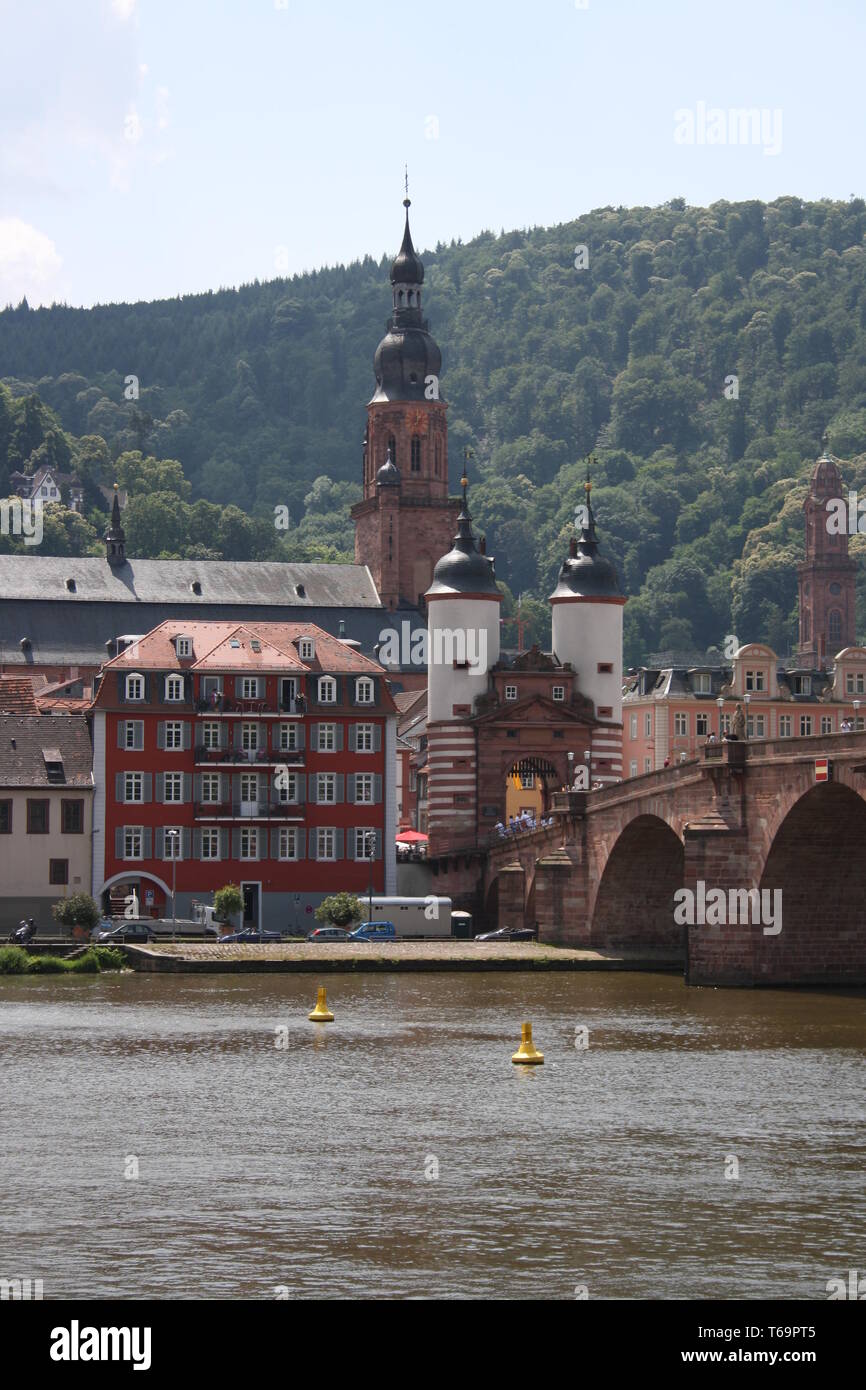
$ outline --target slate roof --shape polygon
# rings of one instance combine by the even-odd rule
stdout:
[[[0,555],[0,662],[7,666],[72,664],[99,668],[108,658],[106,643],[126,634],[144,635],[169,618],[205,621],[308,621],[334,635],[355,639],[370,656],[382,633],[409,618],[414,632],[426,628],[426,618],[415,608],[390,612],[382,606],[367,566],[347,565],[133,560],[114,570],[103,557],[72,558],[29,555]],[[201,585],[201,596],[194,593],[190,586],[196,579]],[[24,637],[30,642],[23,650],[20,644]],[[74,591],[67,588],[67,580],[74,581]]]
[[[272,604],[282,599],[285,604],[302,608],[331,607],[380,608],[380,601],[368,567],[346,564],[173,560],[135,559],[113,569],[103,557],[55,557],[35,555],[0,555],[0,593],[6,599],[53,601],[73,605],[89,602],[148,604],[182,603],[191,607],[212,604]],[[70,591],[65,583],[68,578],[75,580],[75,592]],[[196,581],[202,586],[200,596],[191,589]]]
[[[83,788],[92,786],[92,750],[87,721],[83,715],[37,715],[26,716],[0,716],[0,787],[38,787]],[[48,779],[45,753],[58,753],[61,758],[65,776],[62,782]]]

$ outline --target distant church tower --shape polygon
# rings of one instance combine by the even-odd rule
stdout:
[[[805,561],[798,565],[799,611],[799,659],[802,666],[824,668],[845,647],[856,645],[855,578],[859,563],[848,555],[847,498],[835,459],[825,451],[815,464],[807,497],[804,503],[806,538]],[[828,530],[827,502],[831,499],[843,499],[845,503],[845,528],[837,535]]]
[[[441,353],[422,316],[421,295],[425,269],[414,249],[410,232],[407,196],[404,240],[391,268],[393,311],[374,357],[376,388],[368,407],[363,459],[363,500],[353,507],[356,563],[368,565],[385,606],[392,609],[402,606],[423,607],[423,597],[431,582],[435,562],[450,546],[459,500],[448,496],[447,405],[440,392]]]

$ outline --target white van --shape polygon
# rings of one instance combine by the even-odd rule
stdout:
[[[372,895],[372,917],[368,918],[370,899],[367,895],[357,894],[365,911],[365,920],[392,922],[398,939],[428,939],[449,938],[451,934],[451,898],[432,895],[425,897],[392,897]]]

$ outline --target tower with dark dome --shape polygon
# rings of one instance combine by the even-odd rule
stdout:
[[[814,466],[808,494],[804,502],[806,534],[806,558],[798,567],[799,611],[799,661],[805,667],[823,669],[844,648],[856,645],[856,623],[855,582],[858,563],[849,555],[847,522],[848,500],[836,461],[826,450]],[[832,524],[832,509],[828,510],[828,503],[835,503],[845,512],[846,525]]]
[[[367,408],[367,426],[363,451],[363,499],[351,510],[355,526],[355,559],[370,569],[384,604],[390,608],[423,606],[423,596],[430,584],[435,560],[449,547],[459,500],[448,496],[447,406],[440,385],[442,356],[422,312],[423,263],[414,248],[409,223],[408,196],[402,245],[391,267],[392,312],[374,356],[375,387]]]

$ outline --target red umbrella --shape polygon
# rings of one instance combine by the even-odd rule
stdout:
[[[396,843],[412,843],[427,842],[428,835],[413,830],[408,830],[396,835]]]

